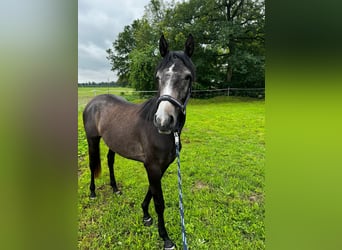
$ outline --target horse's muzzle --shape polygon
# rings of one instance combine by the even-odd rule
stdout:
[[[154,124],[160,134],[169,134],[174,130],[175,118],[171,115],[167,115],[160,117],[155,114],[154,119]]]

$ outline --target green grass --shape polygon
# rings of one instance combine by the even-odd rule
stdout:
[[[78,98],[79,96],[78,107],[80,108],[84,107],[87,102],[92,98],[97,95],[102,94],[108,94],[106,93],[113,94],[122,96],[126,99],[133,102],[142,102],[142,98],[144,98],[144,96],[140,96],[139,93],[135,93],[133,88],[119,87],[82,87],[78,88]],[[152,93],[144,93],[145,96],[152,95],[154,94]]]
[[[187,120],[181,138],[183,146],[181,154],[181,161],[186,230],[188,238],[188,244],[191,249],[265,249],[265,237],[264,218],[265,214],[264,177],[265,152],[264,129],[265,118],[264,101],[246,98],[228,97],[217,97],[212,99],[202,100],[191,100],[187,109]],[[80,88],[79,103],[79,146],[78,155],[79,161],[78,194],[79,198],[78,207],[79,218],[78,245],[79,249],[162,249],[163,243],[158,235],[157,218],[152,201],[150,207],[150,212],[154,220],[154,225],[150,227],[143,227],[141,204],[147,190],[148,183],[143,164],[116,156],[115,171],[118,186],[124,193],[120,196],[114,195],[109,184],[109,175],[106,160],[107,147],[101,142],[102,174],[96,181],[97,198],[93,200],[89,199],[89,189],[90,173],[88,166],[87,146],[82,125],[81,114],[86,102],[91,98]],[[170,238],[176,243],[178,249],[182,249],[180,221],[178,205],[177,166],[175,161],[170,166],[162,180],[166,206],[165,219]]]

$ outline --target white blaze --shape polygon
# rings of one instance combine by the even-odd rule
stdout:
[[[174,72],[173,73],[173,69],[175,65],[176,64],[172,64],[170,68],[168,69],[166,74],[170,75],[169,76],[165,85],[164,89],[162,90],[160,95],[172,95],[172,88],[171,84],[172,76]]]
[[[156,115],[157,119],[160,120],[160,126],[164,126],[168,119],[171,114],[175,114],[175,107],[168,101],[161,101],[157,110]],[[167,80],[165,84],[165,87],[161,90],[160,95],[166,95],[173,96],[172,83],[171,85],[172,77],[173,73],[174,73],[173,69],[175,65],[176,64],[172,64],[166,73],[168,76]]]

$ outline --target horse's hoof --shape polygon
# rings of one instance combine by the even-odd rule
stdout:
[[[170,240],[165,240],[164,243],[164,250],[171,250],[175,249],[175,244]]]
[[[122,194],[121,190],[117,190],[112,192],[115,193],[117,195],[122,195]]]
[[[90,199],[95,199],[96,197],[96,196],[95,192],[91,192],[90,197]]]
[[[144,227],[145,226],[151,226],[153,224],[153,220],[152,217],[148,217],[150,218],[143,218]]]

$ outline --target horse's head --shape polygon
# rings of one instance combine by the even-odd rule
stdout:
[[[158,129],[159,133],[169,134],[173,131],[177,131],[184,125],[185,119],[185,109],[189,98],[190,98],[192,83],[195,77],[195,69],[190,57],[192,56],[194,49],[194,41],[192,35],[190,34],[186,42],[184,51],[168,51],[168,44],[163,35],[161,37],[159,43],[160,54],[163,58],[156,70],[156,79],[158,83],[159,89],[158,107],[154,117],[154,124]]]

